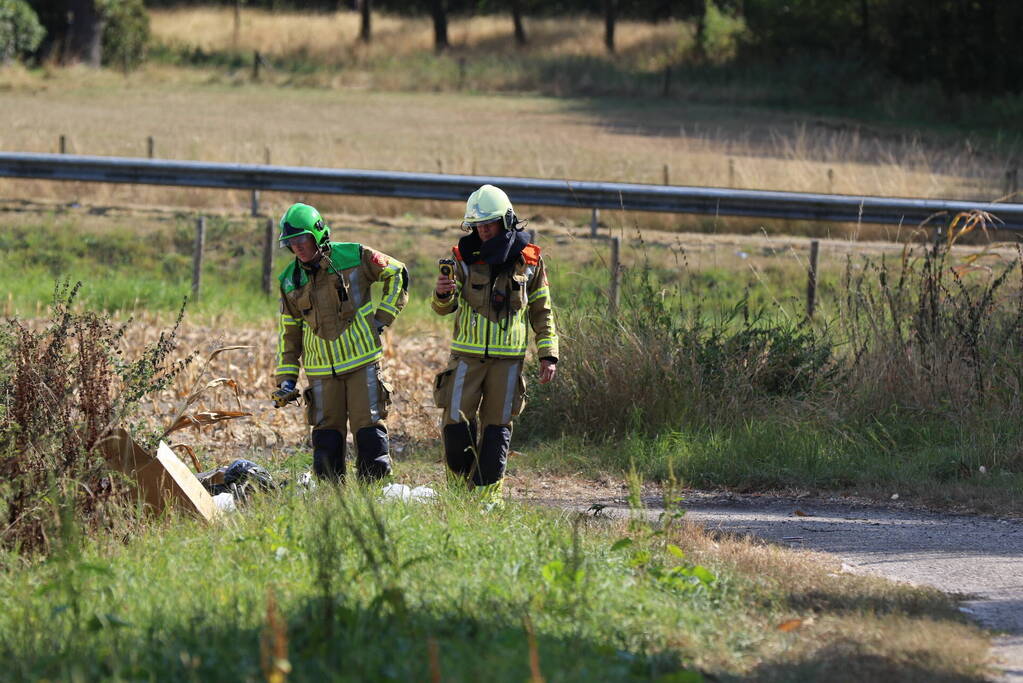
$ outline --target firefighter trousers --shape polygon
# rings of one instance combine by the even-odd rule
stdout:
[[[478,486],[491,485],[503,479],[510,444],[512,419],[520,414],[525,404],[525,386],[522,374],[523,358],[483,358],[454,354],[445,370],[436,376],[434,402],[443,409],[442,432],[447,463],[451,471]]]
[[[309,386],[304,392],[307,422],[312,428],[312,441],[314,452],[314,471],[319,478],[340,480],[344,479],[346,430],[350,426],[356,449],[356,471],[360,478],[375,480],[391,473],[388,437],[385,420],[391,404],[390,388],[382,378],[379,363],[372,363],[342,375],[309,378]]]

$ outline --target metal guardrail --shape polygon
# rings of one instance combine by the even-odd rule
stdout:
[[[840,222],[918,225],[928,221],[937,228],[946,225],[949,218],[963,211],[984,211],[996,216],[999,229],[1023,230],[1023,204],[819,194],[703,187],[558,180],[340,169],[213,163],[150,159],[51,154],[0,153],[0,177],[92,182],[165,185],[304,193],[343,194],[400,198],[462,201],[481,184],[488,182],[502,187],[520,207],[534,205],[752,217]]]

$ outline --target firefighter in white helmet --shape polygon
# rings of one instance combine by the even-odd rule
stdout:
[[[304,392],[307,422],[312,427],[313,469],[318,478],[339,482],[345,477],[346,430],[350,424],[356,452],[356,472],[361,479],[374,480],[392,473],[386,422],[390,401],[390,388],[381,376],[380,362],[383,355],[380,332],[398,316],[408,300],[408,274],[405,266],[394,258],[360,244],[330,241],[330,230],[315,207],[300,203],[292,205],[280,220],[280,244],[296,255],[279,276],[281,303],[279,320],[273,401],[279,408],[300,395],[296,385],[301,364],[310,386]],[[378,302],[370,295],[373,283],[380,282],[384,289]]]
[[[452,276],[439,275],[431,305],[439,315],[455,315],[449,366],[435,377],[435,403],[443,409],[442,434],[447,465],[452,474],[481,489],[486,504],[502,505],[501,489],[510,445],[512,419],[519,415],[524,405],[525,385],[522,374],[528,341],[528,329],[533,331],[539,363],[539,382],[546,383],[555,377],[559,352],[547,275],[539,246],[530,243],[506,193],[489,183],[472,193],[468,199],[462,227],[467,233],[452,250],[454,259]]]

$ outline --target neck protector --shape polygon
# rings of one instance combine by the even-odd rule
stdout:
[[[512,263],[518,258],[522,250],[529,242],[529,237],[524,231],[506,230],[486,242],[482,241],[474,227],[473,232],[459,240],[458,247],[463,258],[470,264],[482,261],[492,266],[500,266]]]

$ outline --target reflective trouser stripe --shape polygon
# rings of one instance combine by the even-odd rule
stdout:
[[[450,419],[454,422],[460,421],[460,410],[465,378],[468,369],[468,365],[464,360],[460,360],[455,375],[455,382],[452,390]]]
[[[506,424],[510,423],[515,391],[519,375],[519,363],[514,363],[508,366],[508,374],[504,404],[502,415],[502,424]]]
[[[375,422],[380,419],[378,407],[378,402],[379,394],[376,367],[371,368],[367,368],[367,386],[369,409],[370,418]]]
[[[325,418],[324,412],[325,406],[323,381],[318,379],[311,379],[314,403],[314,415],[313,424],[320,424]]]

